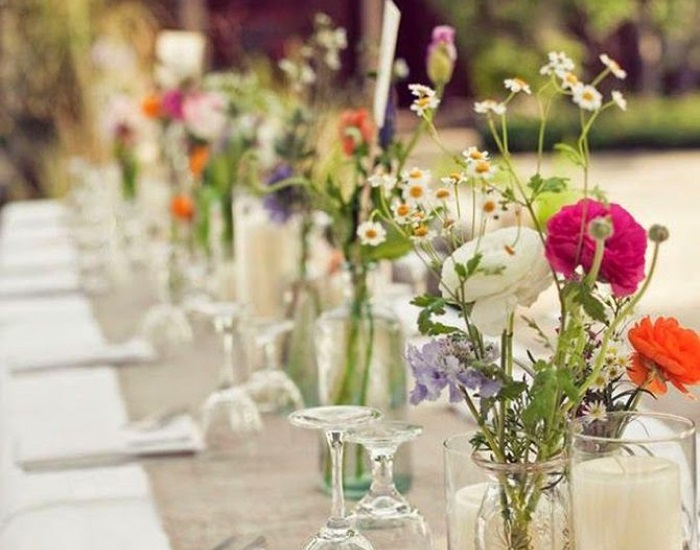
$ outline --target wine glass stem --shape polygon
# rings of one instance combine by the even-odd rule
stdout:
[[[226,324],[223,329],[223,355],[224,353],[222,368],[220,375],[220,380],[222,387],[231,387],[234,383],[234,366],[233,362],[234,342],[234,328],[233,323],[229,324]]]
[[[395,450],[385,450],[379,451],[371,449],[370,454],[372,462],[372,482],[370,492],[375,495],[385,494],[392,494],[396,492],[393,476],[393,467]]]
[[[276,352],[276,348],[274,340],[270,340],[263,345],[264,359],[265,357],[264,369],[267,371],[273,371],[277,370]]]
[[[330,453],[332,472],[332,507],[330,520],[342,520],[345,516],[344,498],[342,478],[343,448],[342,433],[338,431],[327,431],[326,438],[330,449]]]

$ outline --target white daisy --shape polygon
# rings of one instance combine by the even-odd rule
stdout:
[[[622,110],[625,111],[627,110],[627,101],[621,92],[617,90],[615,90],[611,93],[613,102]]]
[[[413,228],[411,238],[415,242],[420,243],[429,241],[435,237],[435,232],[426,225],[422,223],[420,223]]]
[[[595,111],[601,108],[602,104],[602,95],[593,85],[583,85],[573,89],[573,101],[582,109],[591,111]]]
[[[395,177],[391,175],[386,173],[382,170],[378,170],[369,177],[368,181],[371,187],[375,188],[382,187],[387,191],[391,191],[395,187],[396,183]]]
[[[467,178],[463,172],[454,172],[449,175],[440,179],[441,183],[446,186],[452,186],[461,184],[466,182]]]
[[[386,240],[386,231],[380,223],[371,221],[367,221],[359,225],[357,230],[357,234],[360,238],[362,244],[370,246],[378,246]]]
[[[393,218],[398,224],[403,225],[409,223],[414,213],[414,209],[412,205],[402,202],[396,202],[392,207]]]
[[[488,161],[490,160],[488,151],[480,151],[477,147],[471,146],[462,152],[462,155],[468,163],[472,163],[478,161]]]
[[[601,371],[595,378],[592,382],[590,386],[589,385],[590,390],[597,392],[601,392],[605,390],[609,382],[608,374],[605,370],[601,370]]]
[[[627,73],[616,61],[611,58],[606,54],[601,54],[599,57],[600,61],[607,67],[609,68],[613,75],[617,78],[621,80],[626,79]]]
[[[520,78],[515,77],[504,80],[505,87],[512,92],[515,93],[523,92],[529,95],[531,94],[531,89],[528,83]]]
[[[541,67],[540,74],[547,75],[556,74],[558,77],[565,73],[573,71],[575,64],[568,56],[562,52],[548,52],[548,63]]]
[[[482,215],[493,220],[498,220],[503,213],[507,211],[507,207],[492,193],[482,193],[480,208]]]
[[[434,191],[433,195],[436,200],[441,201],[446,201],[452,197],[452,191],[447,187],[440,187]]]
[[[478,160],[467,165],[467,169],[466,171],[468,176],[474,178],[479,178],[487,180],[493,177],[495,173],[495,169],[491,162],[487,160]]]
[[[435,109],[440,105],[440,101],[437,97],[433,95],[434,96],[425,96],[416,98],[410,106],[410,110],[415,112],[417,116],[424,117],[426,113],[431,111]]]
[[[589,421],[603,421],[607,419],[607,410],[605,404],[601,401],[592,401],[592,402],[585,404],[582,409],[584,417]]]
[[[577,76],[572,72],[567,72],[560,75],[562,88],[565,89],[573,90],[583,85],[582,84]]]
[[[474,103],[474,111],[479,114],[488,114],[490,111],[497,115],[501,115],[505,114],[506,110],[506,104],[497,102],[491,99],[488,99],[483,101]]]
[[[425,85],[417,83],[409,84],[408,87],[412,94],[412,95],[416,97],[433,96],[435,95],[435,91],[431,88]]]

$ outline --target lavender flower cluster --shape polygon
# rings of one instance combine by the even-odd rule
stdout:
[[[478,367],[492,364],[497,359],[498,349],[492,344],[486,344],[483,355],[479,357],[472,343],[466,336],[459,334],[453,334],[429,341],[420,348],[409,344],[407,352],[407,360],[415,380],[415,386],[410,395],[410,402],[415,405],[425,400],[436,401],[447,386],[449,393],[449,401],[458,402],[464,399],[460,387],[466,388],[485,398],[493,397],[499,392],[503,384],[501,380],[489,377]]]

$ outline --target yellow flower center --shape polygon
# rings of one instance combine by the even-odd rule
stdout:
[[[409,177],[413,179],[421,178],[423,174],[421,170],[417,169],[413,169],[409,174]]]
[[[449,177],[455,182],[458,182],[461,178],[461,174],[457,172],[451,173]]]
[[[428,106],[430,102],[430,98],[426,96],[427,97],[422,97],[417,99],[416,102],[419,107],[424,108]]]
[[[568,72],[564,77],[564,81],[568,84],[572,85],[576,85],[579,81],[579,80],[575,74]]]
[[[444,188],[439,188],[436,192],[436,198],[442,200],[447,198],[451,195],[450,194],[449,190]]]
[[[409,214],[410,212],[410,208],[407,204],[402,204],[397,207],[396,212],[398,216],[405,216]]]
[[[416,199],[420,198],[424,195],[424,191],[422,187],[421,186],[413,185],[415,186],[411,186],[409,190],[409,194],[412,198]]]
[[[475,160],[481,160],[485,157],[481,151],[474,149],[476,150],[471,151],[469,155],[470,159]]]
[[[377,237],[377,235],[378,235],[376,230],[372,228],[368,228],[365,232],[365,237],[368,239],[373,239]]]
[[[424,237],[428,234],[428,230],[426,226],[424,225],[418,225],[414,230],[414,236],[419,237]]]
[[[489,214],[493,213],[496,209],[496,205],[495,201],[491,200],[487,200],[489,201],[485,201],[483,207],[483,211],[488,214]]]
[[[587,90],[582,93],[582,99],[584,99],[586,101],[593,101],[594,97],[593,93],[591,91]]]
[[[480,161],[476,163],[475,169],[478,174],[481,174],[488,173],[490,169],[490,164],[486,161]]]

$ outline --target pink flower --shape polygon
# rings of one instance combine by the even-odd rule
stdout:
[[[182,91],[177,89],[172,89],[164,92],[161,98],[161,109],[163,114],[168,118],[178,121],[183,120],[184,116],[183,109],[184,95]]]
[[[184,121],[188,131],[198,138],[207,141],[212,141],[219,137],[223,132],[228,121],[227,112],[228,103],[226,98],[221,94],[210,92],[198,92],[186,96],[184,100],[182,109],[183,113]]]
[[[457,53],[455,45],[455,30],[453,27],[446,25],[435,26],[432,32],[432,40],[428,47],[428,58],[431,55],[432,51],[442,45],[444,45],[447,54],[451,61],[455,61],[457,57]]]
[[[570,279],[575,277],[576,270],[580,265],[586,273],[591,269],[595,250],[595,241],[589,234],[588,228],[591,220],[603,217],[609,217],[613,230],[612,234],[605,242],[604,254],[598,278],[603,282],[609,283],[615,296],[626,296],[634,293],[644,277],[645,255],[647,243],[645,230],[625,209],[616,204],[607,205],[591,199],[583,199],[576,204],[563,208],[548,221],[547,228],[548,233],[545,246],[545,254],[553,269]]]

